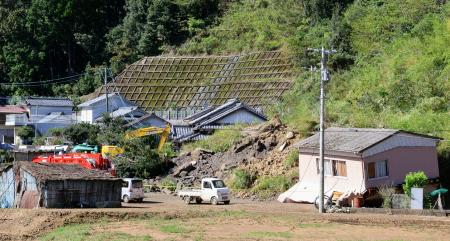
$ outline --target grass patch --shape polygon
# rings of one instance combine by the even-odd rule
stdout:
[[[254,175],[251,174],[247,171],[242,169],[238,169],[233,172],[233,176],[230,184],[231,188],[236,189],[247,189],[251,187],[255,179]]]
[[[144,241],[153,240],[152,236],[146,236],[132,235],[120,232],[103,232],[96,230],[95,231],[91,228],[89,224],[70,224],[58,228],[38,239],[43,241],[52,240],[82,241],[83,240],[108,241],[112,240],[117,241],[124,241],[128,240],[137,241]]]
[[[175,181],[167,177],[165,178],[161,181],[161,184],[162,188],[165,188],[173,192],[174,191],[176,190],[177,185]]]
[[[160,227],[160,231],[165,233],[178,234],[184,233],[188,233],[191,231],[179,225],[173,224],[170,225],[164,225]]]
[[[209,150],[215,152],[223,152],[227,150],[235,143],[240,140],[242,136],[241,133],[243,126],[239,125],[228,128],[215,131],[215,133],[204,140],[194,142],[183,145],[182,149],[182,153],[190,152],[198,148]]]
[[[268,238],[292,238],[292,234],[288,232],[263,232],[257,231],[259,232],[251,232],[247,234],[248,237],[261,239]]]
[[[275,176],[271,177],[270,176],[266,177],[262,177],[258,180],[257,184],[253,187],[252,191],[258,195],[262,197],[268,197],[285,191],[292,185],[292,181],[288,177],[284,176]]]
[[[298,150],[294,150],[290,152],[289,152],[286,158],[283,163],[286,168],[289,168],[298,166],[299,156],[299,152]]]

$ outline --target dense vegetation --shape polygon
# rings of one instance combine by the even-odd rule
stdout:
[[[102,82],[101,67],[112,65],[114,73],[121,71],[124,66],[135,61],[142,56],[159,54],[166,50],[179,45],[202,29],[212,24],[225,5],[217,0],[110,0],[89,1],[85,0],[7,0],[0,3],[0,84],[0,95],[26,95],[30,94],[51,95],[66,95],[77,96],[89,93]],[[84,72],[88,75],[78,75]]]
[[[120,72],[124,66],[145,55],[172,54],[216,54],[281,49],[293,57],[299,69],[305,70],[297,80],[293,89],[280,103],[271,109],[272,114],[277,114],[292,127],[308,135],[317,125],[318,73],[311,73],[306,70],[318,64],[318,56],[307,51],[307,47],[320,47],[333,48],[339,51],[329,61],[333,78],[327,86],[327,125],[363,127],[383,127],[398,128],[446,138],[441,144],[441,157],[450,159],[450,80],[450,4],[442,0],[238,0],[145,0],[84,1],[64,0],[21,0],[16,1],[4,1],[0,7],[0,82],[17,84],[13,87],[3,84],[0,88],[0,94],[82,95],[88,93],[102,82],[98,69],[107,65],[112,67],[114,73]],[[84,72],[89,73],[78,81],[64,84],[27,87],[20,83],[58,78]]]

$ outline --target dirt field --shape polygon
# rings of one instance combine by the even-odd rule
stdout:
[[[450,240],[450,218],[400,215],[366,214],[317,214],[311,205],[287,204],[282,204],[275,202],[253,202],[245,200],[232,200],[232,204],[215,206],[209,204],[193,205],[186,205],[175,197],[159,194],[152,194],[141,204],[130,204],[123,208],[113,209],[44,210],[44,209],[28,210],[20,209],[0,210],[0,240],[160,240]]]

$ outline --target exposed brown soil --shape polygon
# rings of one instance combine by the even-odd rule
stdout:
[[[56,210],[34,209],[0,209],[0,240],[33,240],[55,228],[70,223],[91,223],[95,226],[102,220],[106,219],[125,233],[143,232],[139,225],[132,223],[135,218],[146,220],[160,219],[184,222],[188,228],[190,223],[195,227],[202,227],[206,233],[214,230],[224,240],[231,240],[235,237],[244,240],[255,240],[263,232],[288,232],[294,237],[307,240],[363,239],[374,240],[398,239],[407,240],[450,240],[450,218],[425,216],[372,214],[318,214],[311,205],[297,204],[283,204],[275,202],[255,202],[237,199],[232,201],[231,205],[224,205],[214,206],[209,204],[193,205],[186,205],[176,197],[162,194],[152,194],[146,198],[146,202],[130,204],[123,208],[115,209],[76,209]],[[163,240],[172,235],[161,232],[156,228],[148,227],[150,231],[145,231],[156,240]],[[234,215],[211,215],[215,213],[225,211],[234,212]],[[240,238],[239,234],[246,234]],[[277,237],[269,240],[278,240]],[[175,236],[173,240],[179,240]]]
[[[281,175],[290,176],[291,172],[298,173],[298,167],[288,167],[284,163],[289,153],[295,149],[293,145],[301,136],[291,131],[277,119],[270,122],[247,128],[242,131],[244,137],[227,151],[222,153],[216,153],[206,150],[198,149],[180,156],[171,161],[176,165],[170,172],[169,176],[178,182],[178,187],[185,186],[193,186],[198,185],[201,179],[205,177],[219,177],[225,179],[229,179],[233,170],[237,168],[245,170],[256,177],[269,176],[277,176]],[[248,193],[239,193],[241,197],[248,197]]]

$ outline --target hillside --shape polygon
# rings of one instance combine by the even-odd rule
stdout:
[[[389,127],[411,130],[443,137],[449,137],[450,117],[450,82],[448,78],[450,67],[448,43],[450,39],[450,6],[433,1],[356,1],[352,3],[336,5],[338,1],[303,1],[303,6],[296,1],[267,1],[242,1],[233,5],[217,26],[212,27],[202,38],[195,37],[181,48],[179,52],[198,53],[218,53],[261,50],[282,49],[293,56],[298,60],[298,67],[307,70],[309,66],[318,62],[317,57],[306,52],[306,48],[323,46],[336,49],[338,53],[330,61],[333,78],[328,87],[327,119],[330,125],[369,127]],[[296,86],[273,111],[300,131],[308,131],[312,126],[299,125],[294,123],[313,122],[316,118],[318,87],[318,74],[304,71],[304,75],[297,79]],[[329,10],[322,12],[318,11],[319,2]]]
[[[167,0],[147,1],[121,0],[93,3],[63,0],[48,1],[29,0],[25,1],[9,1],[0,7],[2,17],[0,24],[0,94],[12,96],[33,95],[58,95],[76,97],[91,93],[102,83],[103,76],[99,72],[106,66],[111,66],[114,74],[120,73],[124,68],[145,56],[168,55],[190,55],[246,53],[256,51],[280,50],[294,59],[299,70],[303,71],[290,92],[283,97],[282,101],[267,111],[273,116],[277,115],[291,128],[306,135],[317,127],[318,93],[318,72],[310,73],[309,68],[318,64],[318,56],[307,51],[307,47],[319,47],[334,48],[338,52],[330,58],[332,78],[327,87],[327,122],[329,126],[384,127],[398,128],[437,136],[450,139],[450,50],[448,46],[450,38],[450,5],[447,1],[413,0],[372,1],[366,0],[260,0],[256,1],[244,0],[235,1],[215,0]],[[441,144],[442,156],[450,145],[445,139]]]

